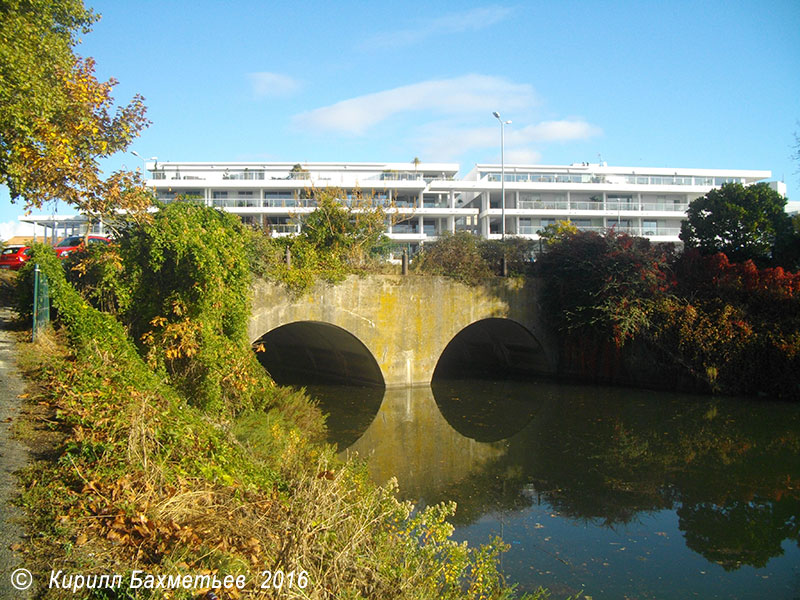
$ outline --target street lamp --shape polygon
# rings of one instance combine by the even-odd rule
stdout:
[[[148,159],[143,158],[139,153],[135,151],[131,151],[131,154],[142,160],[144,168],[142,174],[145,179],[146,177],[146,171],[147,173],[146,164],[147,160],[156,161],[158,160],[158,157],[151,157]]]
[[[499,113],[495,111],[493,115],[500,122],[501,140],[501,239],[505,241],[505,197],[504,186],[505,182],[504,171],[504,129],[505,125],[511,124],[512,120],[503,121],[501,118]]]

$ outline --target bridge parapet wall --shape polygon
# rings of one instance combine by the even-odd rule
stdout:
[[[419,276],[370,275],[365,277],[351,276],[339,284],[318,283],[309,291],[299,297],[293,296],[281,285],[263,281],[254,283],[252,313],[248,334],[252,342],[280,326],[303,321],[322,322],[340,327],[359,339],[372,354],[380,368],[387,386],[429,384],[439,359],[447,344],[463,329],[473,323],[488,318],[505,318],[517,322],[533,334],[542,346],[551,369],[555,370],[554,358],[546,332],[540,319],[538,281],[496,278],[477,286],[468,286],[443,277]]]

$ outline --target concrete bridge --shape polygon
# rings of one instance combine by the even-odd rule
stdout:
[[[549,338],[541,319],[536,281],[496,278],[478,286],[467,286],[444,277],[384,275],[373,275],[364,277],[351,276],[339,284],[318,283],[309,291],[296,298],[280,285],[259,281],[254,286],[252,314],[249,326],[250,341],[263,344],[262,363],[277,377],[307,379],[315,374],[327,380],[338,380],[388,386],[429,384],[436,370],[451,370],[540,373],[555,373],[554,345]]]

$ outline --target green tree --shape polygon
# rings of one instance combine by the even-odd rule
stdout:
[[[301,163],[296,163],[290,171],[289,179],[310,179],[310,174],[308,170],[302,167]]]
[[[545,246],[550,246],[559,242],[568,237],[577,233],[579,229],[570,221],[560,220],[555,223],[550,224],[545,227],[539,232],[540,238],[543,242]]]
[[[728,183],[695,200],[690,204],[687,215],[689,219],[682,223],[680,237],[687,248],[696,248],[703,254],[725,253],[733,262],[754,261],[761,264],[774,264],[791,267],[797,266],[797,236],[789,216],[785,211],[786,199],[764,182],[746,187],[737,183]]]
[[[137,95],[127,106],[115,107],[111,92],[117,81],[98,82],[94,73],[94,61],[90,58],[84,59],[73,53],[81,34],[87,33],[98,17],[79,0],[6,0],[0,4],[0,183],[8,185],[13,202],[21,198],[26,209],[39,208],[45,203],[58,199],[66,201],[91,218],[99,218],[120,207],[139,214],[150,204],[150,195],[145,193],[138,177],[129,173],[117,173],[106,179],[101,178],[99,160],[125,149],[147,124],[142,98]]]
[[[464,231],[460,231],[453,234],[444,233],[435,241],[424,244],[421,250],[414,258],[411,268],[418,273],[449,277],[467,284],[475,285],[493,276],[494,273],[485,260],[482,254],[481,239],[472,233]]]
[[[386,239],[384,234],[387,215],[382,207],[375,204],[370,196],[362,194],[359,190],[354,191],[347,206],[343,204],[345,194],[342,190],[331,188],[325,188],[310,191],[316,202],[316,209],[304,218],[299,235],[317,249],[331,253],[354,266],[359,266],[366,262],[372,254],[385,246]]]
[[[661,296],[668,287],[667,249],[651,244],[649,240],[609,231],[604,234],[586,231],[571,231],[569,227],[560,227],[549,240],[546,250],[535,263],[535,274],[543,279],[545,287],[543,305],[558,331],[577,339],[584,337],[613,341],[618,348],[649,327],[653,301]]]

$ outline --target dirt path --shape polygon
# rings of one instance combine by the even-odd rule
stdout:
[[[15,589],[11,584],[11,574],[19,567],[24,567],[18,554],[9,549],[12,544],[23,544],[21,520],[22,511],[10,502],[17,494],[17,480],[14,473],[29,462],[29,454],[25,446],[19,441],[12,438],[11,429],[14,420],[20,416],[22,401],[18,396],[23,393],[24,383],[15,367],[16,353],[16,339],[12,330],[13,313],[6,307],[0,306],[0,599],[16,599],[29,597],[29,595]]]

